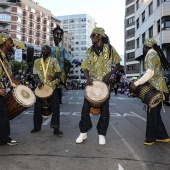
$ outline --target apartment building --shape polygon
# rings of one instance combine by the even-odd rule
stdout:
[[[11,35],[11,37],[15,40],[20,41],[25,43],[26,47],[34,48],[35,51],[39,51],[42,49],[40,48],[43,43],[47,43],[51,45],[54,45],[52,33],[52,30],[57,26],[55,25],[60,24],[60,21],[56,19],[56,18],[51,12],[51,11],[40,6],[38,3],[31,0],[20,0],[16,1],[8,0],[1,0],[0,3],[0,30],[1,32],[5,32]]]
[[[58,16],[57,19],[61,21],[60,26],[61,24],[61,28],[63,28],[64,32],[70,33],[72,35],[71,44],[71,55],[76,59],[80,61],[82,61],[84,57],[86,50],[92,45],[90,37],[90,35],[93,29],[94,28],[96,27],[96,23],[95,19],[90,16],[86,14],[78,14],[74,15],[70,15],[62,16]],[[83,81],[84,79],[84,75],[82,70],[81,72],[79,67],[76,67],[72,69],[71,74],[70,76],[74,79],[81,80]]]
[[[170,62],[170,0],[135,0],[136,11],[135,16],[135,24],[136,28],[135,37],[135,47],[136,45],[135,54],[135,58],[141,61],[140,67],[141,69],[140,71],[142,75],[144,73],[143,60],[142,56],[143,54],[142,48],[143,48],[143,41],[149,37],[152,37],[156,40],[158,44],[162,49],[169,62]],[[164,72],[165,76],[169,76],[168,72]]]
[[[126,0],[125,11],[125,43],[124,66],[126,74],[128,78],[137,77],[141,76],[139,71],[140,65],[139,61],[136,61],[135,58],[135,0]]]

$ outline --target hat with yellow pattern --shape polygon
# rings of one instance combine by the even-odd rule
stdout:
[[[157,43],[153,38],[149,38],[144,41],[144,45],[148,47],[153,47],[154,44],[158,44]]]
[[[42,48],[46,46],[50,49],[51,48],[49,44],[45,43],[41,45]]]
[[[92,32],[92,33],[97,34],[99,34],[103,36],[104,37],[106,37],[105,32],[105,31],[103,28],[99,27],[95,27]]]
[[[1,32],[0,35],[0,44],[2,44],[7,40],[12,37],[9,36],[9,35],[3,32]]]

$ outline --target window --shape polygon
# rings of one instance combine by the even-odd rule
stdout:
[[[74,19],[70,19],[69,21],[70,23],[74,23]]]
[[[68,22],[68,20],[63,20],[63,24],[67,24]]]
[[[26,5],[25,4],[25,9],[28,10],[28,6]]]
[[[40,16],[42,16],[42,12],[40,12]]]
[[[146,21],[145,20],[145,10],[142,14],[142,22]]]
[[[158,20],[157,23],[157,31],[159,34],[160,30],[160,20]]]
[[[150,16],[153,12],[153,2],[151,2],[149,6],[149,14]]]
[[[127,32],[127,36],[129,36],[134,35],[135,31],[135,28],[125,31]]]
[[[86,50],[88,48],[84,47],[81,47],[81,50]]]
[[[81,27],[86,27],[86,24],[82,24]]]
[[[167,59],[170,63],[170,47],[169,47],[166,49],[167,53]]]
[[[165,23],[165,29],[168,28],[170,28],[170,19],[168,20],[166,20]]]
[[[86,41],[81,41],[81,45],[86,45]]]
[[[19,8],[17,8],[17,12],[22,15],[22,10]]]
[[[35,13],[35,9],[33,8],[31,8],[31,12]]]
[[[75,25],[70,25],[69,27],[70,29],[75,27],[73,26]]]
[[[68,27],[69,26],[65,25],[64,24],[63,29],[68,29]]]
[[[127,68],[128,71],[131,71],[136,70],[136,65],[128,65]]]
[[[17,22],[22,23],[22,20],[19,16],[17,19]]]
[[[139,6],[139,0],[137,0],[136,3],[136,10],[138,10]]]
[[[79,42],[74,43],[77,44],[79,44]]]
[[[86,35],[82,35],[81,37],[82,39],[86,39]]]
[[[153,26],[149,28],[149,37],[152,38],[153,36]]]
[[[132,18],[127,19],[127,25],[129,25],[133,23],[134,23],[134,17],[130,17]]]
[[[135,11],[135,6],[133,5],[129,7],[128,7],[126,11],[127,15],[130,14],[134,13]]]
[[[133,52],[125,54],[127,55],[127,59],[131,59],[135,58],[135,52]]]
[[[134,47],[135,43],[135,41],[134,40],[126,42],[126,47]]]
[[[145,33],[143,33],[142,36],[142,43],[144,43],[145,39]]]
[[[136,43],[138,49],[139,47],[139,38],[137,38]]]
[[[18,40],[22,40],[22,36],[18,34],[16,36]]]
[[[86,18],[82,18],[81,21],[84,22],[86,21]]]
[[[138,30],[139,27],[139,17],[136,21],[136,26]]]

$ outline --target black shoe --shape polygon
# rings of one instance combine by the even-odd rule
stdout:
[[[16,145],[17,145],[17,141],[14,140],[10,138],[9,139],[6,144],[9,145],[13,146]]]
[[[30,133],[34,133],[39,131],[40,130],[42,129],[32,129]]]
[[[54,128],[53,134],[60,136],[64,135],[62,134],[64,133],[57,128]]]

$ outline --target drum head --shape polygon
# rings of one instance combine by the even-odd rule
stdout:
[[[86,86],[85,91],[85,96],[87,99],[88,101],[88,99],[92,101],[101,101],[106,98],[108,97],[109,91],[107,86],[104,82],[98,81],[93,81],[93,85],[91,86]]]
[[[51,96],[53,92],[53,90],[50,86],[46,85],[42,86],[40,90],[38,87],[35,89],[35,95],[40,98],[45,98]]]
[[[34,94],[31,89],[30,89],[27,87],[23,85],[19,85],[15,87],[13,91],[13,94],[16,100],[21,104],[26,107],[30,107],[31,106],[35,103],[36,99]]]

